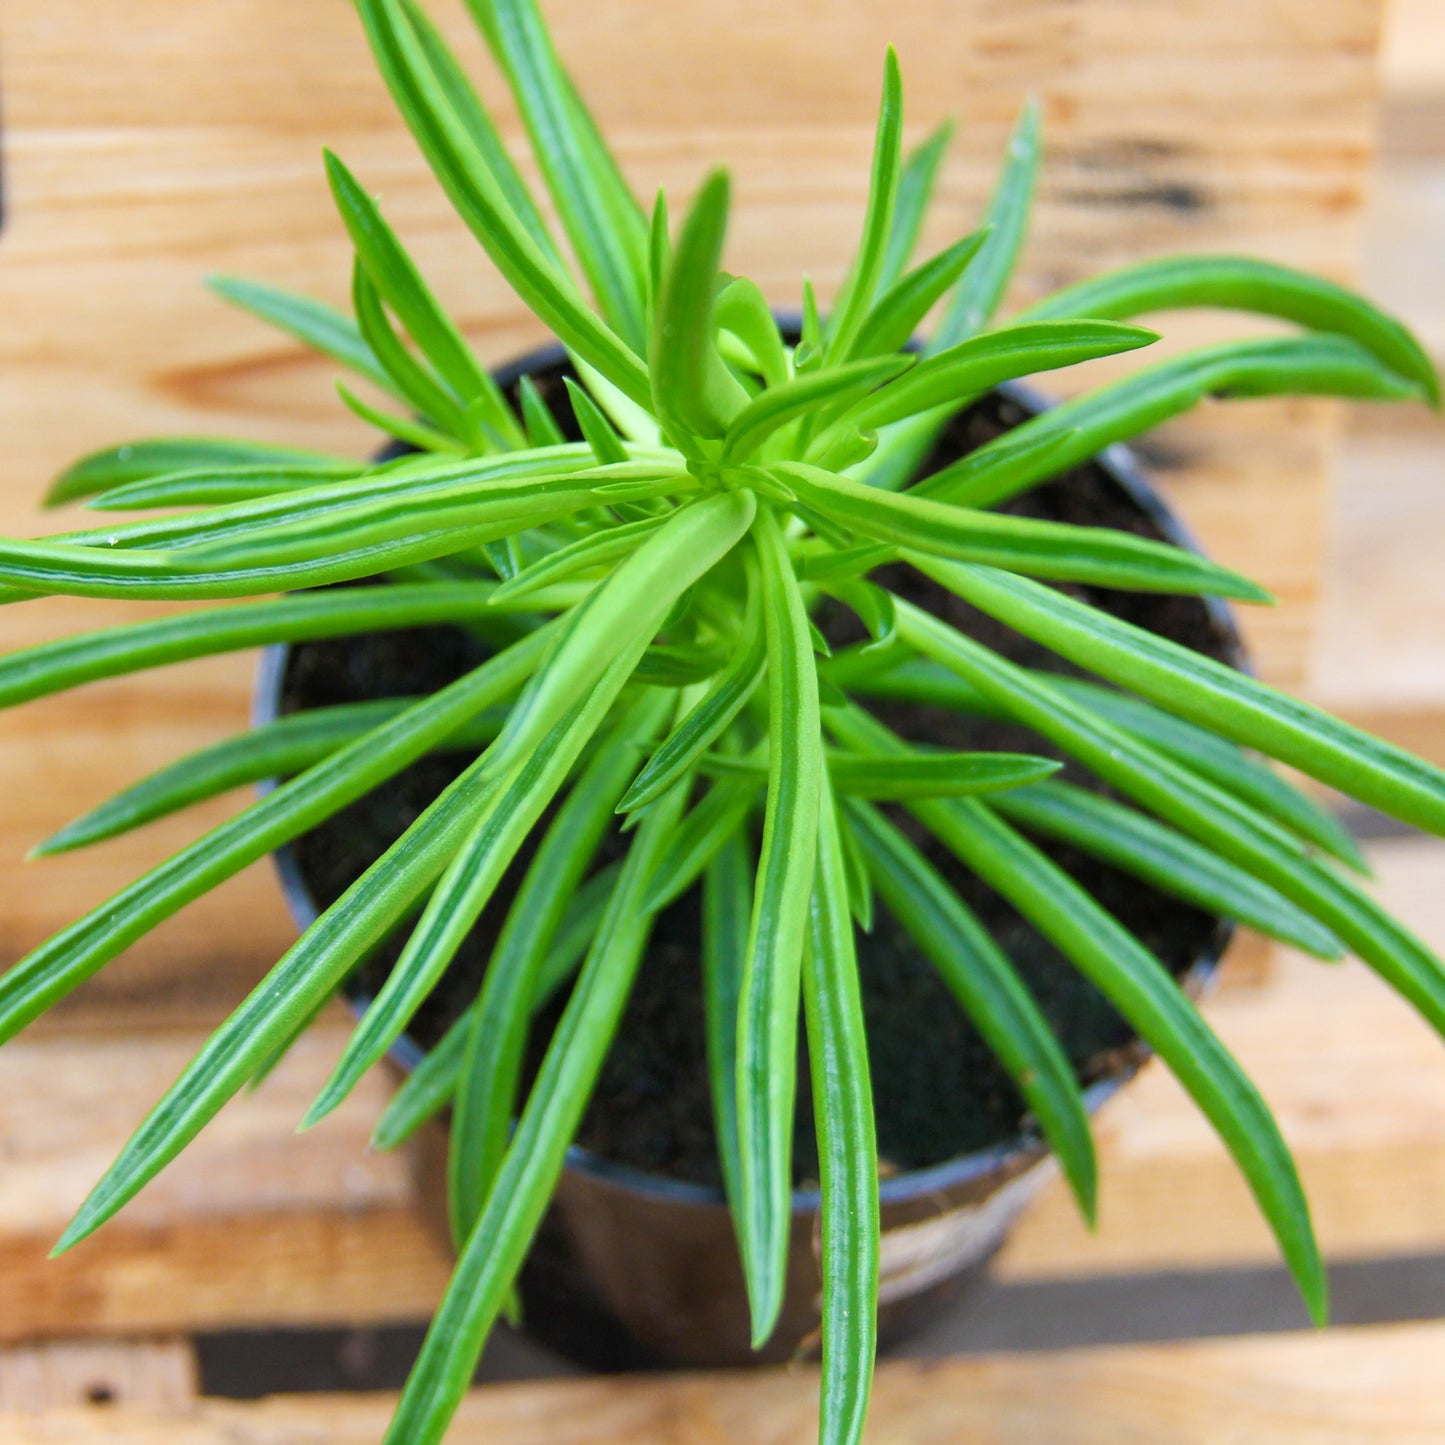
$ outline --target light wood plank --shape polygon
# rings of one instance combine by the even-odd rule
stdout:
[[[175,1410],[194,1401],[198,1393],[198,1371],[194,1351],[188,1341],[173,1339],[146,1341],[70,1341],[0,1349],[0,1414],[11,1412],[33,1414],[79,1406],[120,1406]]]
[[[918,1445],[1013,1445],[1022,1440],[1053,1445],[1116,1445],[1123,1440],[1156,1445],[1215,1445],[1222,1440],[1267,1441],[1290,1445],[1433,1445],[1445,1432],[1445,1399],[1438,1387],[1445,1326],[1425,1325],[1024,1356],[884,1364],[878,1371],[867,1441]],[[816,1374],[803,1369],[697,1377],[640,1377],[500,1386],[473,1391],[463,1403],[447,1440],[458,1445],[630,1445],[804,1445],[816,1438]],[[177,1411],[58,1412],[6,1422],[15,1445],[375,1445],[395,1405],[390,1396],[278,1397],[252,1405],[205,1401]]]
[[[970,226],[1023,95],[1043,97],[1051,156],[1017,299],[1136,256],[1189,248],[1249,250],[1344,277],[1353,269],[1359,208],[1371,144],[1380,0],[1185,0],[1165,8],[1124,0],[929,0],[899,8],[846,0],[821,25],[816,5],[700,0],[663,10],[643,0],[556,0],[547,7],[562,44],[643,194],[664,182],[680,200],[715,159],[734,166],[738,202],[729,265],[756,275],[775,302],[795,306],[803,269],[830,293],[856,241],[884,41],[898,42],[908,80],[910,135],[957,111],[967,125],[943,184],[933,244]],[[152,0],[115,10],[75,0],[12,0],[5,13],[7,225],[0,247],[0,376],[0,532],[40,530],[34,508],[48,477],[79,451],[140,433],[221,431],[358,452],[370,443],[332,396],[333,371],[207,297],[197,284],[208,270],[243,271],[344,302],[349,265],[342,231],[331,215],[317,151],[336,145],[383,200],[423,267],[490,361],[540,337],[460,231],[380,92],[350,6],[226,0],[191,8]],[[14,958],[188,834],[185,823],[77,860],[24,869],[16,860],[39,838],[142,771],[244,723],[250,662],[234,658],[123,683],[0,718],[0,960]],[[1283,602],[1250,622],[1264,673],[1290,683],[1303,677],[1319,570],[1331,409],[1318,405],[1249,403],[1167,430],[1154,450],[1167,488],[1222,559],[1257,575]],[[145,976],[183,976],[206,939],[222,940],[240,986],[284,939],[284,924],[266,881],[256,874],[135,949],[138,973],[117,984],[123,1004]],[[100,604],[39,604],[6,610],[6,647],[134,613]],[[1225,334],[1237,325],[1168,318],[1170,345]],[[475,59],[456,4],[441,5],[444,20]],[[503,101],[498,116],[513,137],[516,119]]]

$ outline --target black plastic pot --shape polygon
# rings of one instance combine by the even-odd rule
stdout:
[[[730,1215],[719,1191],[612,1162],[575,1145],[520,1279],[524,1324],[538,1339],[594,1368],[613,1369],[654,1365],[729,1366],[789,1359],[813,1347],[819,1322],[818,1195],[795,1192],[788,1284],[778,1329],[762,1353],[751,1351],[746,1298]],[[1021,1134],[999,1145],[882,1181],[882,1261],[879,1310],[880,1343],[887,1345],[933,1317],[978,1275],[1030,1198],[1053,1172],[1047,1151],[1036,1136]],[[1191,547],[1192,540],[1122,447],[1112,447],[1095,459],[1121,507],[1158,536]],[[445,1129],[439,1124],[419,1136],[415,1160],[423,1195],[445,1237]],[[276,717],[291,650],[276,646],[262,656],[253,718],[258,724]],[[299,927],[307,928],[319,912],[293,848],[274,855],[286,900]],[[1243,651],[1230,612],[1216,600],[1192,600],[1219,656],[1243,668]],[[1138,1042],[1110,1053],[1107,1072],[1086,1090],[1087,1106],[1095,1111],[1136,1071],[1148,1054]],[[1222,919],[1179,980],[1196,997],[1212,973],[1233,930]],[[557,374],[566,361],[558,348],[530,354],[497,375],[505,389],[524,374]],[[1002,394],[1025,415],[1048,405],[1025,387],[1008,386]],[[423,1054],[409,1038],[392,1051],[395,1066],[409,1071]]]

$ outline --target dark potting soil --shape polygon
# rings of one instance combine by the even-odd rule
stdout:
[[[978,1034],[902,928],[879,902],[871,934],[857,936],[880,1154],[892,1170],[920,1169],[1011,1138],[1029,1125],[1021,1098]],[[643,1170],[715,1186],[720,1184],[704,1049],[699,896],[696,889],[659,916],[631,998],[577,1139],[595,1153]],[[1115,1072],[1137,1056],[1130,1030],[1110,1004],[1023,918],[896,809],[894,815],[1010,956],[1086,1082]],[[430,628],[298,645],[290,652],[280,711],[434,691],[486,658],[489,648],[462,630]],[[422,760],[296,842],[301,874],[320,907],[333,902],[468,764],[470,756],[440,753]],[[1217,945],[1217,921],[1083,854],[1045,842],[1045,851],[1179,976]],[[1087,463],[1007,506],[1014,514],[1117,527],[1158,539],[1163,531],[1103,469]],[[530,852],[524,850],[408,1032],[424,1048],[435,1043],[474,996]],[[903,736],[949,748],[1014,750],[1062,756],[1028,729],[927,706],[879,702],[872,710]],[[1069,593],[1212,656],[1233,661],[1229,642],[1199,600],[1068,586]],[[875,575],[894,590],[1023,665],[1065,673],[1072,667],[984,616],[901,564]],[[1007,397],[989,397],[956,419],[929,468],[975,448],[1028,415]],[[817,1180],[817,1159],[802,1033],[794,1166],[799,1185]],[[406,938],[404,928],[358,969],[352,985],[364,997],[377,992]],[[818,618],[835,647],[862,636],[852,615],[838,608]],[[535,1070],[565,999],[565,991],[534,1024],[530,1065]],[[1103,793],[1106,787],[1069,761],[1068,776]]]

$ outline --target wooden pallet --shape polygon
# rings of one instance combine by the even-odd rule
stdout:
[[[254,1096],[235,1101],[172,1167],[100,1234],[56,1262],[45,1253],[84,1190],[204,1035],[194,1024],[116,1032],[92,1020],[23,1037],[0,1052],[0,1301],[0,1403],[16,1415],[0,1422],[0,1440],[351,1441],[372,1437],[386,1410],[378,1400],[283,1401],[256,1408],[197,1402],[191,1338],[222,1329],[402,1324],[423,1321],[443,1286],[447,1263],[419,1217],[405,1161],[364,1150],[386,1086],[374,1077],[322,1128],[299,1138],[291,1131],[341,1045],[345,1023],[327,1020]],[[1299,1158],[1328,1258],[1352,1270],[1445,1256],[1445,1048],[1359,964],[1327,966],[1282,954],[1263,983],[1220,987],[1207,1009],[1215,1028],[1259,1081]],[[1390,1426],[1389,1405],[1362,1397],[1346,1416],[1306,1400],[1311,1380],[1338,1391],[1374,1371],[1403,1382],[1445,1335],[1445,1325],[1421,1332],[1262,1338],[1258,1343],[1156,1346],[943,1365],[901,1362],[884,1372],[876,1439],[1103,1439],[1166,1400],[1179,1429],[1148,1438],[1189,1440],[1190,1411],[1225,1408],[1242,1421],[1300,1407],[1299,1440],[1344,1440],[1376,1415]],[[1048,1187],[994,1266],[994,1307],[1020,1316],[1022,1332],[1058,1336],[1049,1318],[1065,1295],[1082,1312],[1075,1340],[1120,1288],[1186,1295],[1176,1330],[1202,1334],[1221,1327],[1197,1301],[1243,1272],[1282,1292],[1271,1241],[1221,1147],[1167,1074],[1152,1067],[1103,1115],[1101,1225],[1090,1237],[1060,1187]],[[759,1440],[804,1438],[810,1383],[788,1374],[723,1381],[534,1386],[476,1398],[457,1439],[609,1441],[678,1415],[680,1441],[714,1417],[729,1422],[720,1439],[748,1439],[747,1420],[773,1420]],[[1445,947],[1445,846],[1409,840],[1371,848],[1384,896],[1438,948]],[[957,1316],[933,1329],[922,1346],[937,1351],[969,1343]],[[1019,1435],[1021,1410],[1057,1410],[1058,1431]],[[80,1416],[52,1416],[51,1410],[98,1395],[118,1403]],[[958,1411],[979,1422],[977,1435],[946,1434]],[[1264,1380],[1291,1381],[1300,1398],[1269,1396]],[[1381,1439],[1411,1439],[1412,1416]],[[1343,1379],[1334,1361],[1354,1361]]]

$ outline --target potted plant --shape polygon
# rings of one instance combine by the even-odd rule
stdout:
[[[221,281],[222,292],[328,353],[394,400],[343,399],[406,449],[369,462],[242,442],[171,438],[130,443],[77,463],[51,498],[160,516],[0,545],[0,600],[17,605],[41,595],[242,601],[68,638],[0,659],[0,700],[12,704],[113,675],[226,650],[443,627],[457,649],[442,685],[287,711],[130,789],[41,845],[40,853],[82,846],[247,781],[286,780],[35,951],[0,979],[0,1040],[14,1034],[161,920],[251,861],[296,842],[441,749],[459,761],[437,796],[343,887],[143,1123],[60,1241],[69,1248],[132,1199],[235,1093],[266,1073],[347,979],[375,974],[353,1038],[305,1123],[317,1123],[398,1043],[446,982],[490,900],[506,903],[473,997],[460,1000],[381,1127],[390,1142],[451,1104],[450,1211],[460,1259],[387,1439],[439,1441],[529,1250],[665,907],[690,895],[722,1180],[734,1220],[755,1345],[766,1343],[790,1295],[799,1022],[805,1020],[820,1199],[823,1439],[849,1441],[862,1429],[874,1353],[882,1194],[859,963],[875,928],[932,965],[1009,1081],[1014,1122],[1028,1136],[987,1185],[1016,1178],[1047,1142],[1087,1216],[1096,1191],[1084,1082],[1014,960],[976,917],[985,893],[1051,947],[1128,1026],[1103,1087],[1152,1049],[1178,1076],[1235,1154],[1314,1317],[1325,1315],[1325,1281],[1293,1163],[1260,1097],[1175,979],[1208,958],[1213,916],[1239,917],[1326,957],[1352,950],[1439,1027],[1445,1022],[1445,969],[1343,871],[1359,861],[1330,817],[1255,760],[1262,753],[1415,825],[1445,832],[1445,774],[1243,674],[1214,598],[1266,601],[1256,585],[1189,550],[1137,500],[1102,526],[1030,512],[1046,484],[1205,397],[1307,392],[1376,400],[1440,398],[1431,367],[1403,327],[1340,287],[1257,261],[1212,257],[1149,262],[1067,289],[1002,326],[991,320],[1021,243],[1037,155],[1037,116],[1024,114],[982,230],[916,265],[911,258],[944,137],[901,157],[901,83],[889,54],[863,240],[826,319],[807,288],[796,333],[779,324],[755,284],[721,272],[729,183],[714,172],[674,228],[662,196],[647,216],[630,195],[529,0],[470,0],[524,119],[575,266],[519,176],[480,99],[424,14],[406,0],[359,0],[385,82],[462,219],[565,352],[499,379],[479,364],[361,185],[334,156],[326,164],[356,255],[353,316],[251,283]],[[1131,316],[1195,304],[1258,311],[1303,330],[1179,355],[1050,410],[999,392],[1016,378],[1150,344]],[[1206,911],[1206,935],[1172,971],[1059,861],[1094,856]],[[926,715],[943,730],[907,739],[906,717]],[[1182,618],[1174,641],[1141,596]],[[527,1060],[534,1006],[551,1025]],[[919,349],[910,340],[936,306],[943,317]]]

